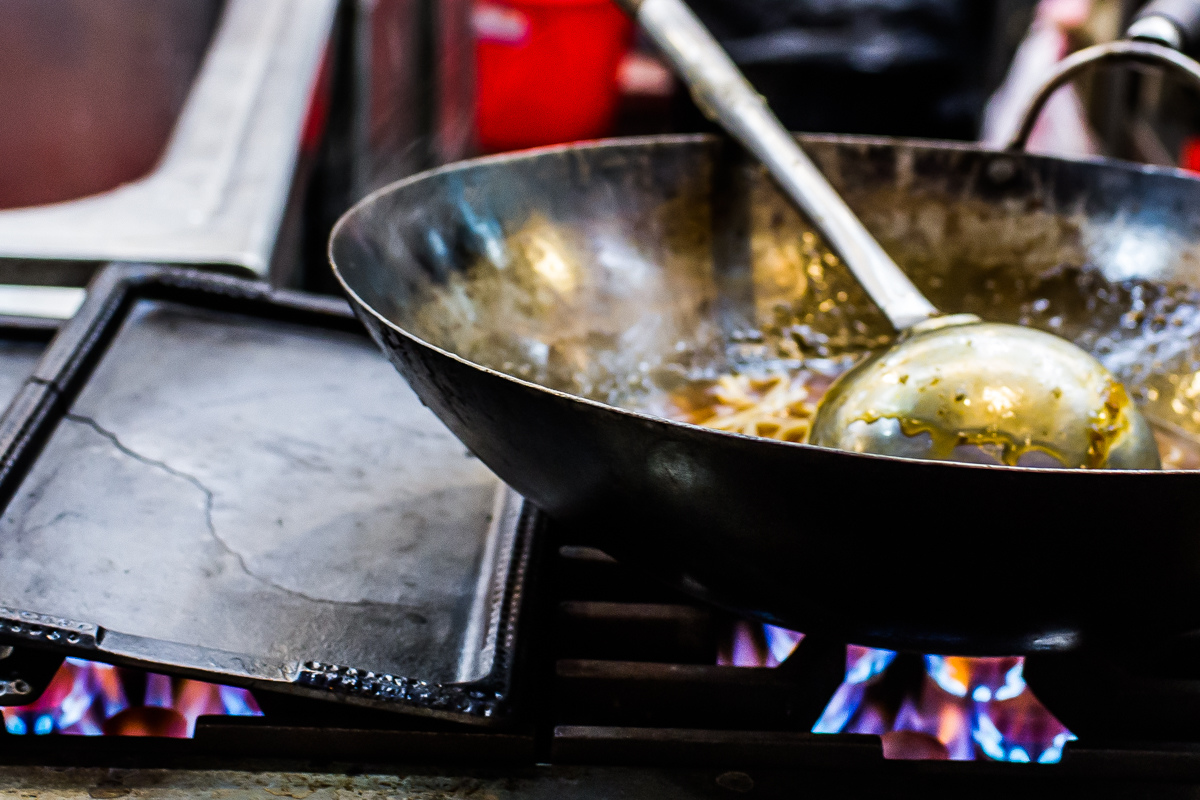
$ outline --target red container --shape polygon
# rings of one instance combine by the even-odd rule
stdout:
[[[482,149],[493,152],[600,137],[610,134],[618,102],[617,67],[631,44],[633,25],[612,0],[477,0],[473,16],[477,40],[477,141]]]

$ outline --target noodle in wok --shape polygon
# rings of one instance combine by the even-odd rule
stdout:
[[[671,416],[679,420],[719,430],[792,442],[806,442],[819,399],[826,387],[817,385],[812,373],[802,372],[796,375],[772,374],[764,376],[724,375],[713,381],[693,386],[671,396]]]

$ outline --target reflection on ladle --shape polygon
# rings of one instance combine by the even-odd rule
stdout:
[[[983,322],[972,315],[941,316],[878,244],[682,0],[620,0],[665,54],[690,89],[699,107],[760,160],[783,191],[833,247],[901,336],[892,348],[857,365],[834,384],[818,409],[809,442],[850,451],[954,461],[997,461],[1008,465],[1127,469],[1160,469],[1159,455],[1152,432],[1119,383],[1094,357],[1055,336],[1017,326]]]
[[[1048,333],[1009,325],[973,323],[911,334],[903,344],[863,361],[832,386],[820,408],[809,441],[855,451],[947,460],[1027,466],[1095,468],[1157,468],[1158,457],[1152,431],[1115,379],[1094,358],[1081,358],[1077,347]],[[1141,451],[1148,444],[1153,452]]]

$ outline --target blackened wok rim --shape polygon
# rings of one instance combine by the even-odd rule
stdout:
[[[755,442],[758,446],[810,450],[845,458],[909,464],[933,469],[997,471],[1005,473],[1056,474],[1139,477],[1197,475],[1192,470],[1086,470],[945,462],[835,450],[804,443],[796,443],[719,430],[623,408],[560,391],[483,366],[426,341],[389,320],[361,298],[343,276],[334,256],[334,243],[351,220],[384,196],[397,193],[411,185],[478,166],[535,159],[546,154],[586,150],[623,149],[652,144],[660,145],[693,144],[715,141],[720,137],[710,134],[669,134],[665,135],[614,138],[534,148],[513,153],[505,153],[468,159],[421,172],[386,185],[368,194],[344,212],[332,229],[327,249],[327,257],[336,279],[352,302],[397,334],[424,348],[479,372],[571,402],[582,403],[601,411],[627,416],[640,421],[698,431],[708,436]],[[976,144],[952,141],[831,134],[805,135],[806,140],[828,143],[869,146],[900,147],[986,152],[1035,160],[1083,163],[1197,180],[1195,176],[1177,168],[1138,164],[1105,157],[1070,159],[983,148]]]

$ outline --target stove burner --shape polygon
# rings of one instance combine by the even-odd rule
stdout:
[[[917,656],[851,645],[847,647],[845,678],[812,728],[816,734],[853,733],[881,735],[887,748],[890,742],[905,743],[894,751],[919,759],[980,760],[1051,763],[1060,761],[1065,743],[1075,738],[1035,697],[1024,682],[1024,658],[964,658],[933,655]],[[804,635],[769,625],[736,621],[718,659],[718,663],[741,667],[775,667],[786,662]]]
[[[254,696],[244,689],[151,673],[72,658],[65,660],[40,698],[28,705],[2,708],[5,728],[10,735],[41,735],[55,733],[91,736],[101,735],[154,736],[187,738],[193,735],[198,717],[205,715],[262,716]]]

